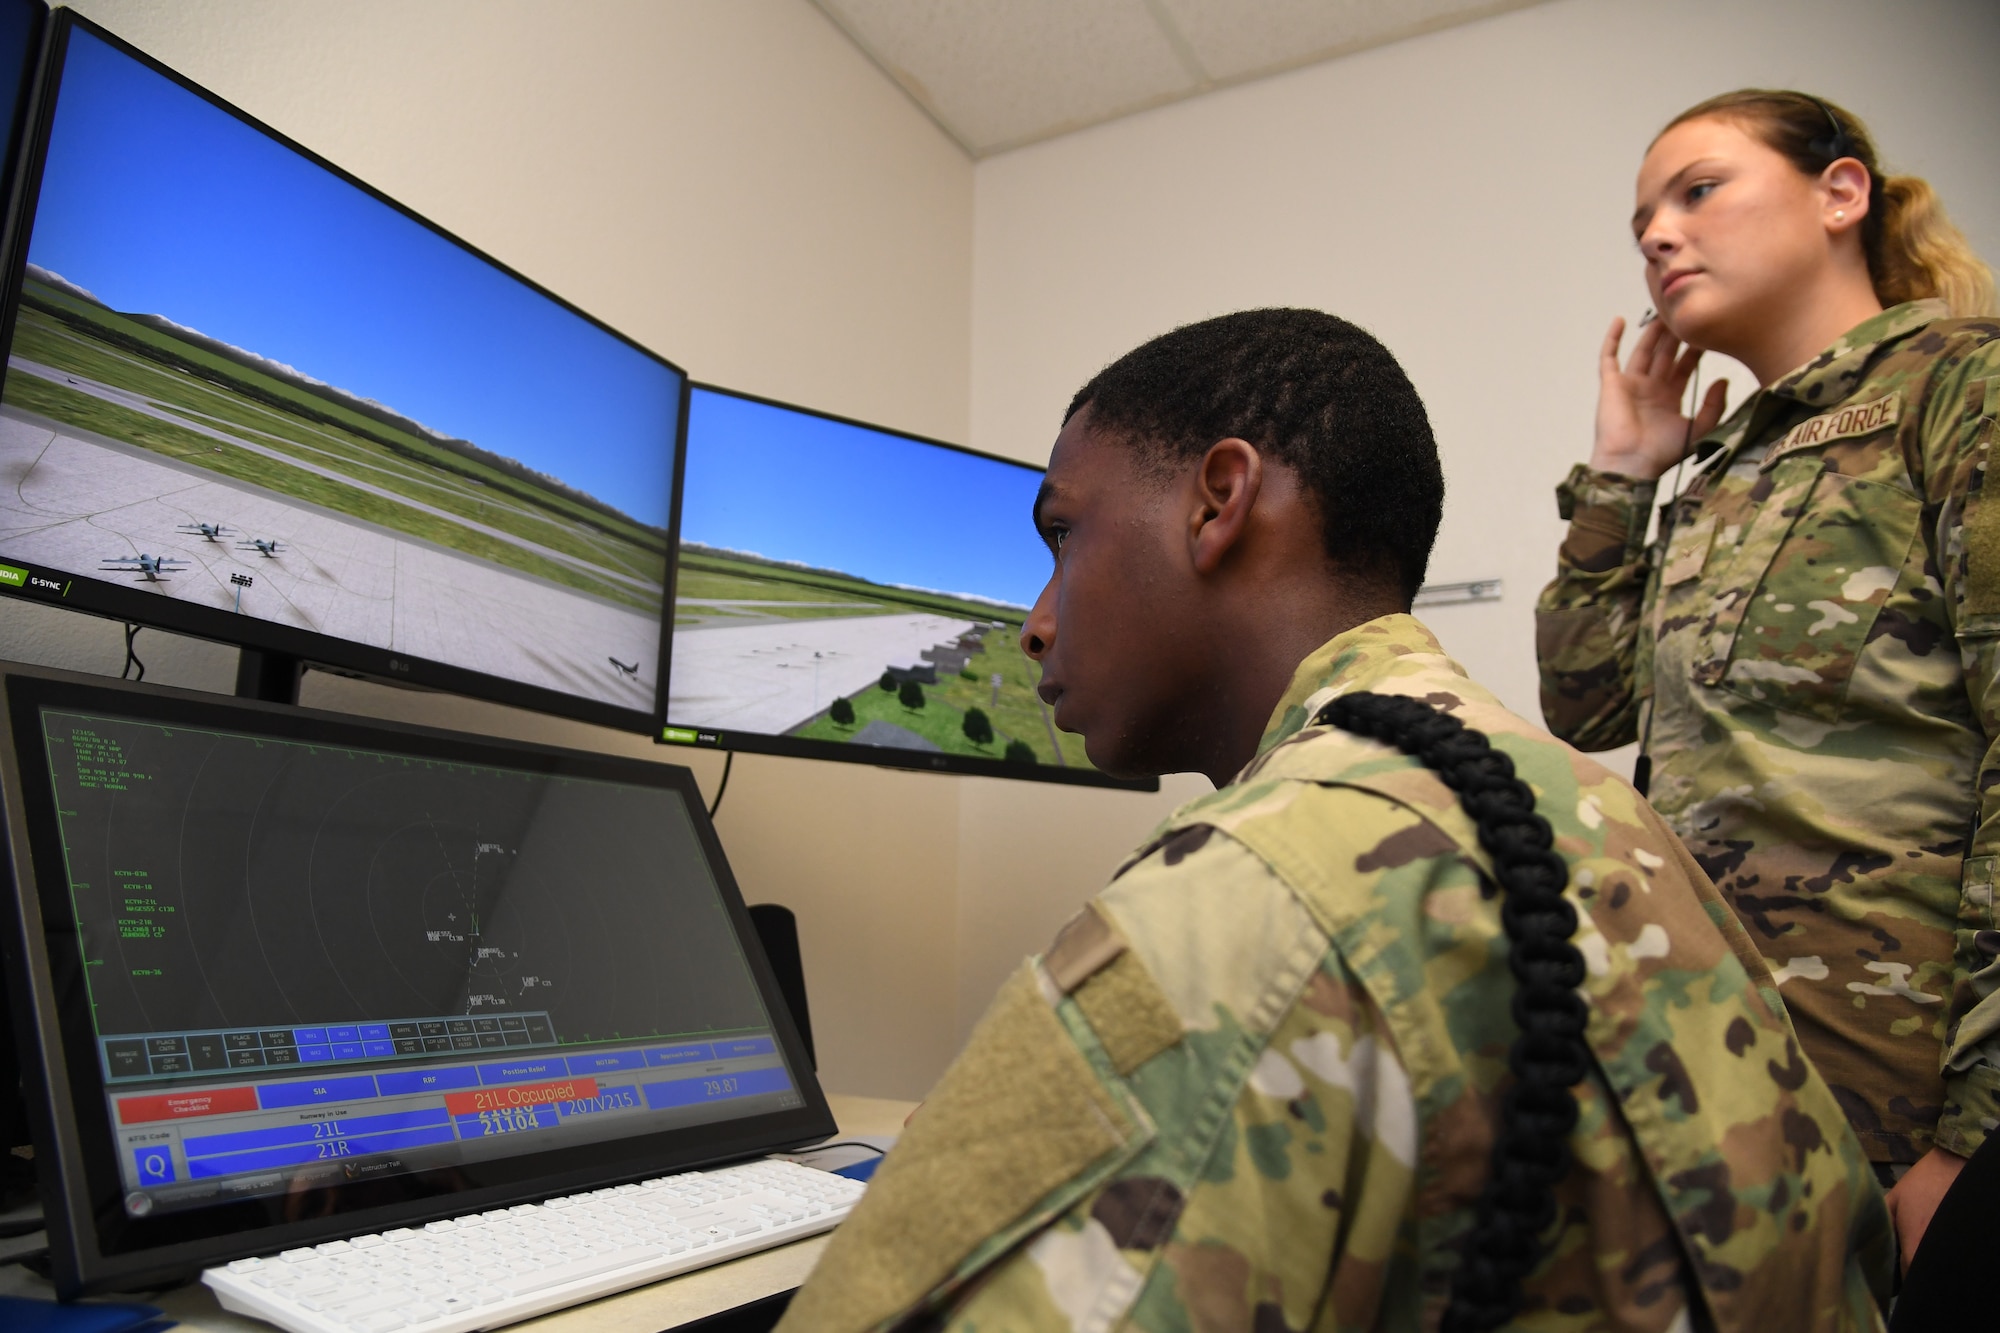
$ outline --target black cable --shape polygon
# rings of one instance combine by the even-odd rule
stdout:
[[[124,626],[125,644],[125,661],[121,673],[121,679],[132,679],[143,681],[146,668],[134,651],[134,639],[142,627],[136,624],[128,623]],[[130,672],[137,666],[137,676],[133,677]]]
[[[726,755],[723,773],[715,795],[708,808],[709,818],[713,819],[721,804],[728,785],[733,766],[734,751],[729,751]]]
[[[866,1149],[885,1156],[888,1149],[874,1144],[855,1140],[836,1140],[812,1145],[810,1147],[798,1150],[800,1154],[816,1152],[832,1148],[847,1147]]]
[[[1548,1232],[1558,1215],[1554,1189],[1572,1164],[1568,1139],[1579,1118],[1574,1089],[1594,1062],[1584,1036],[1588,1008],[1578,989],[1586,975],[1583,959],[1571,940],[1577,925],[1577,911],[1564,895],[1570,867],[1553,848],[1554,830],[1535,810],[1533,792],[1516,777],[1510,756],[1493,748],[1485,735],[1417,699],[1358,692],[1331,700],[1314,719],[1391,744],[1438,773],[1476,824],[1481,845],[1491,855],[1502,895],[1501,920],[1509,943],[1508,962],[1517,984],[1511,1011],[1520,1030],[1508,1053],[1514,1081],[1503,1099],[1488,1180],[1480,1195],[1441,1327],[1447,1333],[1480,1333],[1507,1324],[1523,1307],[1522,1280],[1546,1257]]]

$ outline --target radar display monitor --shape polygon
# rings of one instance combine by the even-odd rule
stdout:
[[[9,938],[39,1038],[44,1142],[54,1142],[63,1201],[51,1224],[70,1290],[606,1184],[816,1140],[834,1127],[686,769],[369,723],[271,705],[27,672],[6,676],[5,798],[19,917]]]
[[[672,479],[685,389],[683,372],[72,13],[54,19],[4,329],[7,357],[0,415],[0,591],[394,681],[441,688],[640,732],[655,717]]]
[[[1033,528],[1032,511],[1043,468],[710,386],[692,388],[678,497],[676,558],[659,738],[668,743],[1151,790],[1157,782],[1114,780],[1091,766],[1079,736],[1060,732],[1035,690],[1040,668],[1020,648],[1021,627],[1049,575],[1049,554]]]

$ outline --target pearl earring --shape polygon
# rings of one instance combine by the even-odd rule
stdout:
[[[1845,222],[1846,215],[1844,210],[1836,210],[1834,215],[1836,222]]]

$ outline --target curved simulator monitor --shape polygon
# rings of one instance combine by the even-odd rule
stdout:
[[[610,1185],[814,1141],[835,1128],[688,770],[669,765],[342,718],[299,708],[46,672],[0,672],[0,780],[7,854],[0,861],[0,943],[35,1038],[31,1101],[57,1169],[45,1192],[59,1289],[141,1285],[234,1258]]]
[[[677,517],[677,552],[659,738],[667,743],[1155,791],[1157,782],[1115,780],[1091,767],[1080,737],[1060,732],[1035,690],[1040,670],[1018,645],[1023,622],[1049,575],[1049,554],[1032,527],[1032,508],[1044,469],[715,387],[696,386],[690,396]]]
[[[331,667],[642,731],[655,719],[673,465],[686,385],[681,371],[66,10],[55,19],[6,325],[8,361],[0,401],[0,591]]]

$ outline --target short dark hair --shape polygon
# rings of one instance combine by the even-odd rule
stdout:
[[[1114,436],[1174,469],[1200,458],[1221,439],[1239,437],[1298,472],[1319,503],[1326,553],[1342,569],[1395,582],[1407,606],[1421,585],[1441,519],[1444,485],[1435,442],[1420,396],[1388,349],[1358,326],[1318,310],[1276,308],[1244,311],[1188,324],[1143,344],[1106,367],[1076,393],[1064,422],[1088,405],[1092,430]]]

